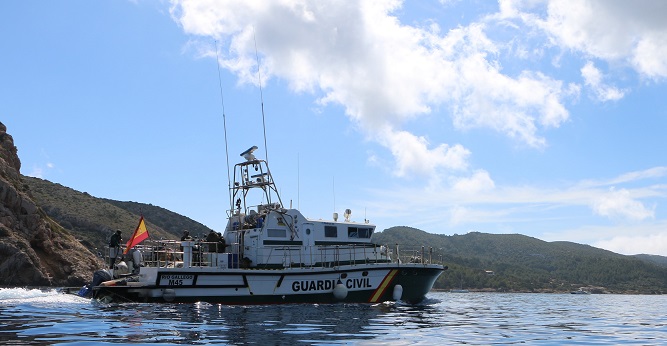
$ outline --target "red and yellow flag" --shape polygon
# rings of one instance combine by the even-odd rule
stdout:
[[[144,221],[143,214],[140,219],[139,223],[134,233],[126,245],[126,248],[123,254],[127,254],[130,249],[149,237],[149,235]]]

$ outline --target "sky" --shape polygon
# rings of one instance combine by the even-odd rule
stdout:
[[[411,226],[431,233],[452,235],[473,232],[522,234],[548,241],[572,241],[626,254],[667,254],[667,27],[667,1],[573,0],[308,1],[304,0],[40,1],[0,1],[0,119],[18,147],[22,174],[45,179],[98,197],[155,204],[222,231],[225,226],[229,200],[229,167],[243,160],[238,154],[257,144],[256,156],[267,159],[284,204],[299,208],[307,218],[332,220],[332,213],[351,209],[353,222],[371,221],[380,231],[393,226]]]

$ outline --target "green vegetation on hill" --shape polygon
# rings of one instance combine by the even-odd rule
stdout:
[[[667,268],[667,257],[655,255],[642,254],[638,254],[633,256],[644,261],[653,263],[661,267]]]
[[[80,192],[67,187],[38,178],[23,176],[22,180],[25,188],[39,206],[45,211],[47,215],[73,234],[85,246],[94,253],[106,249],[110,237],[116,229],[122,230],[124,242],[129,239],[137,226],[142,212],[144,216],[149,233],[152,238],[179,239],[184,229],[190,230],[192,234],[207,234],[210,229],[200,223],[162,208],[146,204],[131,202],[122,202],[94,197],[84,192]]]
[[[393,227],[374,235],[374,242],[381,244],[402,244],[402,249],[427,244],[434,249],[433,256],[443,260],[450,268],[436,283],[436,288],[444,289],[463,288],[480,290],[487,289],[502,291],[569,291],[583,287],[594,287],[600,291],[650,293],[667,293],[667,270],[647,261],[631,256],[626,256],[585,245],[568,242],[548,242],[518,234],[487,234],[475,232],[464,235],[434,235],[409,227]]]
[[[184,230],[189,230],[192,236],[205,237],[209,233],[211,229],[202,224],[182,215],[170,211],[161,207],[155,206],[151,204],[147,204],[135,202],[125,202],[106,199],[100,199],[136,215],[143,215],[145,219],[149,221],[174,237],[180,238]]]

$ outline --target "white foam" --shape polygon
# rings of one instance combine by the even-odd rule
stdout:
[[[54,289],[38,289],[16,288],[0,288],[0,305],[11,305],[25,303],[44,303],[48,304],[59,303],[76,303],[89,302],[89,300],[75,295],[62,293]]]

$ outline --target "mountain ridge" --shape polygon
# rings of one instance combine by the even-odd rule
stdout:
[[[435,235],[410,227],[398,226],[376,233],[374,240],[380,243],[390,245],[400,241],[403,248],[425,244],[434,249],[433,256],[441,258],[450,268],[447,274],[436,282],[436,288],[447,289],[458,288],[464,284],[464,288],[482,290],[536,292],[565,292],[584,287],[591,287],[598,291],[622,293],[667,293],[667,267],[654,263],[667,258],[660,256],[650,256],[650,260],[642,257],[624,255],[582,244],[564,241],[548,242],[536,238],[518,234],[493,234],[473,232],[463,235]]]
[[[128,201],[117,201],[105,198],[95,197],[85,192],[81,192],[50,181],[38,178],[23,176],[23,180],[36,200],[47,215],[73,233],[81,242],[92,250],[106,249],[110,236],[117,230],[121,230],[123,237],[123,241],[127,241],[137,227],[140,217],[144,216],[149,234],[153,239],[180,239],[182,232],[187,229],[194,235],[201,234],[207,234],[211,229],[196,221],[158,206],[150,204]]]

